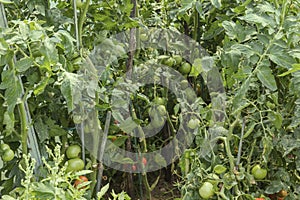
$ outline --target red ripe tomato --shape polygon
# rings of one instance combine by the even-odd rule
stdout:
[[[76,181],[74,183],[74,187],[77,188],[78,186],[79,185],[84,182],[88,182],[88,178],[85,176],[79,176],[78,180],[77,178]],[[79,188],[77,189],[82,189],[86,187],[85,185],[84,187]]]
[[[144,157],[143,156],[142,161],[143,165],[146,166],[147,164],[147,159]]]

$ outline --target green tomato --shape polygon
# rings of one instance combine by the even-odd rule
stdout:
[[[190,119],[190,121],[188,123],[188,127],[191,129],[196,129],[199,125],[200,122],[199,119]]]
[[[176,66],[177,65],[180,65],[181,64],[183,59],[182,58],[180,55],[174,55],[173,57],[175,61]]]
[[[158,118],[154,118],[151,122],[152,127],[155,128],[160,128],[164,125],[165,121],[163,117],[156,117]]]
[[[148,38],[147,34],[140,34],[140,40],[143,41],[147,41],[148,39]]]
[[[199,192],[200,196],[204,199],[208,199],[212,197],[214,194],[213,184],[212,184],[209,182],[204,182],[204,184],[200,187]]]
[[[176,62],[174,58],[171,57],[167,59],[162,63],[170,67],[174,66],[175,62]]]
[[[258,163],[257,165],[256,165],[252,168],[251,172],[255,179],[260,180],[264,179],[267,175],[267,170],[262,168],[261,167]]]
[[[188,80],[184,79],[186,80],[182,80],[180,83],[181,89],[183,89],[183,90],[187,88],[188,88],[189,84]]]
[[[72,145],[68,147],[66,151],[67,158],[71,159],[74,158],[78,157],[81,151],[81,147],[78,145]]]
[[[7,144],[4,143],[0,145],[0,150],[4,152],[5,151],[10,149],[10,146]]]
[[[68,172],[73,171],[79,171],[84,169],[84,161],[82,159],[78,158],[74,158],[67,161],[67,167],[66,171]]]
[[[188,74],[191,70],[191,65],[188,63],[186,62],[184,63],[180,66],[179,71],[184,75]]]
[[[159,105],[157,108],[157,110],[159,114],[159,115],[164,116],[168,113],[167,112],[166,109],[164,105]]]
[[[8,150],[5,150],[3,156],[2,154],[2,159],[4,162],[8,162],[12,160],[14,157],[14,151],[10,149],[6,149]]]
[[[186,88],[185,90],[186,96],[188,103],[193,103],[194,101],[194,99],[195,101],[197,97],[194,90],[191,88]]]
[[[80,9],[84,7],[85,3],[80,0],[76,0],[76,7]]]
[[[165,103],[165,102],[164,98],[158,97],[157,96],[154,100],[155,103],[159,105],[164,105]]]

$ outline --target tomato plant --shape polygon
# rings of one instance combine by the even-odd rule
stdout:
[[[97,175],[102,171],[115,186],[124,185],[134,200],[143,197],[150,199],[156,185],[165,178],[168,184],[177,179],[181,198],[187,200],[206,198],[217,199],[263,199],[265,195],[273,199],[299,199],[300,177],[299,129],[300,121],[299,20],[300,5],[298,0],[263,1],[237,0],[230,1],[204,0],[148,1],[124,0],[110,0],[104,1],[76,0],[77,11],[73,7],[73,1],[56,0],[42,1],[34,0],[28,1],[2,0],[1,4],[0,37],[0,138],[1,142],[0,153],[3,163],[0,182],[1,194],[22,198],[29,194],[33,200],[39,193],[50,199],[79,198],[93,199],[100,190],[96,183],[103,179]],[[195,137],[188,150],[177,148],[176,158],[183,154],[179,161],[165,167],[166,160],[158,156],[148,160],[142,159],[142,164],[150,168],[156,164],[163,167],[160,171],[132,175],[111,169],[98,162],[97,156],[88,151],[82,139],[87,137],[92,141],[98,141],[98,131],[105,128],[107,114],[115,108],[112,98],[113,93],[122,94],[125,90],[116,88],[117,83],[131,71],[143,69],[153,64],[161,64],[179,72],[184,76],[174,88],[169,80],[180,80],[165,71],[153,73],[155,84],[132,84],[126,82],[123,86],[135,94],[130,94],[130,102],[128,115],[132,116],[132,121],[113,119],[107,130],[108,139],[114,143],[109,147],[112,153],[116,147],[129,152],[139,153],[156,152],[169,143],[184,123],[183,132],[190,131]],[[70,182],[81,175],[83,168],[91,170],[89,186],[77,192]],[[136,126],[159,131],[147,138],[138,130],[140,138],[133,137],[130,131]],[[124,31],[129,33],[130,44],[118,44],[112,37]],[[156,39],[157,49],[142,44],[152,43],[156,33],[149,31],[153,28],[172,30],[174,35],[162,31]],[[118,162],[137,172],[141,166],[129,159],[115,159]],[[56,144],[62,145],[61,152],[67,159],[59,158],[47,150],[46,146],[55,151]],[[30,165],[25,169],[26,160],[24,156],[30,153],[36,161],[37,169]],[[194,109],[193,117],[183,121],[186,111],[181,105]],[[45,194],[43,188],[58,191],[59,195]],[[126,108],[122,103],[122,112],[115,114],[114,118],[120,118]],[[189,38],[202,47],[197,48],[187,42]],[[176,96],[167,86],[177,91],[185,91],[180,95]],[[89,65],[86,59],[89,53],[93,64]],[[175,35],[184,34],[184,40],[180,41]],[[93,48],[102,43],[101,51]],[[185,141],[173,142],[180,147]],[[155,83],[159,80],[164,81],[162,85]],[[94,115],[95,121],[89,120]],[[88,195],[83,197],[86,189]]]

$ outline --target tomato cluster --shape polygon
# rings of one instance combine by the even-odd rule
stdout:
[[[10,146],[4,143],[0,145],[0,149],[1,157],[4,162],[9,162],[9,161],[13,160],[14,156],[14,152],[10,147]]]
[[[179,55],[172,55],[174,56],[169,56],[165,58],[162,60],[162,64],[166,65],[173,68],[178,69],[179,72],[183,75],[188,75],[190,73],[191,69],[192,68],[190,63],[183,61],[183,58]]]
[[[67,162],[67,171],[78,171],[83,170],[85,165],[83,160],[79,158],[80,153],[81,151],[81,147],[78,145],[72,145],[68,147],[66,151],[66,155],[69,160]]]

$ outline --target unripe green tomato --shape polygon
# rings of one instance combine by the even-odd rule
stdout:
[[[213,184],[212,184],[209,182],[204,182],[204,184],[200,187],[199,192],[200,196],[204,199],[208,199],[212,197],[214,194]]]
[[[181,89],[183,89],[183,90],[189,87],[189,83],[188,80],[184,79],[186,80],[182,80],[180,83]]]
[[[80,0],[76,0],[76,7],[80,9],[84,7],[85,3]]]
[[[12,160],[13,160],[14,156],[14,151],[10,149],[6,149],[8,150],[5,150],[3,156],[2,154],[2,159],[4,162],[8,162]]]
[[[256,165],[252,168],[251,172],[255,179],[260,180],[264,179],[267,175],[267,170],[262,168],[261,167],[261,166],[257,164],[258,165]]]
[[[147,41],[148,39],[147,35],[145,34],[140,34],[140,40],[143,41]]]
[[[74,158],[67,161],[67,167],[66,171],[68,172],[73,171],[79,171],[84,169],[84,161],[82,159],[78,158]]]
[[[200,122],[199,119],[190,119],[190,121],[188,123],[188,127],[191,129],[196,129],[199,125]]]
[[[184,63],[180,66],[179,71],[184,75],[189,74],[191,70],[191,65],[190,64],[185,62],[186,63]]]
[[[152,124],[153,128],[160,128],[164,125],[165,121],[166,120],[162,117],[156,117],[151,121],[151,126]]]
[[[72,145],[68,147],[66,151],[66,154],[67,158],[71,159],[74,158],[78,157],[81,151],[81,147],[78,145]]]
[[[167,114],[166,107],[163,105],[159,105],[157,108],[157,110],[159,114],[159,115],[164,116]]]
[[[182,58],[180,55],[174,55],[173,57],[175,61],[176,66],[177,65],[180,65],[181,64],[183,59]]]
[[[3,152],[11,148],[10,147],[8,144],[3,143],[3,144],[0,145],[1,152],[2,150]]]
[[[176,61],[175,62],[174,58],[171,57],[167,59],[162,63],[170,67],[174,66],[174,65]]]
[[[155,103],[159,105],[164,105],[165,103],[165,102],[164,98],[158,97],[157,96],[154,100]]]

